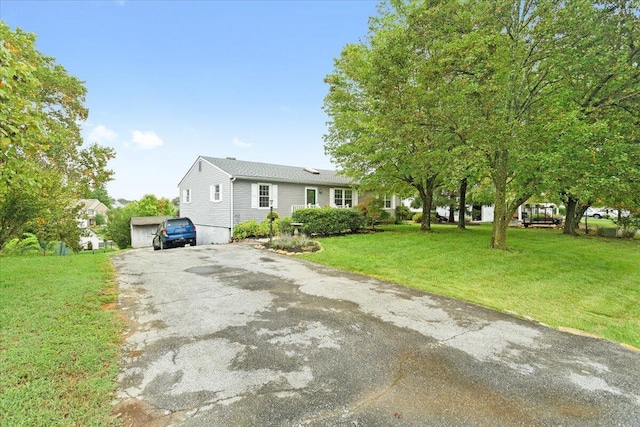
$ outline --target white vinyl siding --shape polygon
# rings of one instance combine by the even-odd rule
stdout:
[[[264,183],[256,183],[251,185],[251,208],[256,209],[268,209],[272,207],[277,210],[278,204],[278,186],[276,185]]]
[[[225,243],[230,239],[232,229],[231,198],[233,184],[228,174],[203,159],[198,159],[187,174],[179,184],[179,196],[181,201],[180,210],[180,216],[189,217],[197,227],[198,244],[208,244],[212,242]],[[219,185],[220,200],[214,204],[211,200],[212,185]],[[188,192],[189,202],[184,202]]]

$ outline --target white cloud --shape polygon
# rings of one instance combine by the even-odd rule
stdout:
[[[93,129],[89,135],[89,142],[96,142],[100,143],[111,142],[117,138],[117,134],[103,125],[98,125]]]
[[[145,149],[153,149],[159,147],[163,145],[163,141],[155,132],[151,131],[145,131],[145,132],[134,130],[136,131],[132,131],[132,141],[138,148]]]
[[[235,146],[246,148],[252,147],[253,145],[252,143],[248,143],[243,141],[238,138],[234,138],[232,142]]]

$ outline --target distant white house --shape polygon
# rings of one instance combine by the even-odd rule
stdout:
[[[97,250],[100,246],[101,240],[95,232],[89,228],[85,228],[81,230],[80,244],[83,249],[88,250]]]
[[[466,205],[466,215],[470,221],[488,223],[493,222],[494,218],[494,206],[478,205]],[[438,215],[448,218],[450,209],[449,206],[437,206],[435,209]],[[404,199],[403,204],[408,207],[414,212],[422,212],[422,209],[411,208],[411,203],[414,198]],[[454,212],[454,221],[458,222],[459,214],[457,208]]]

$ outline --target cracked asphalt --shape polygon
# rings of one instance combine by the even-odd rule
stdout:
[[[123,364],[115,410],[126,426],[603,426],[640,426],[640,353],[617,344],[593,338],[569,334],[469,304],[260,250],[247,243],[192,247],[157,251],[139,248],[114,257],[120,292],[118,306],[129,325],[123,346]]]

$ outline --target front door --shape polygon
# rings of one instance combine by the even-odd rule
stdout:
[[[307,206],[310,205],[316,205],[317,203],[317,188],[311,188],[307,187],[306,190],[306,199],[305,203]]]

